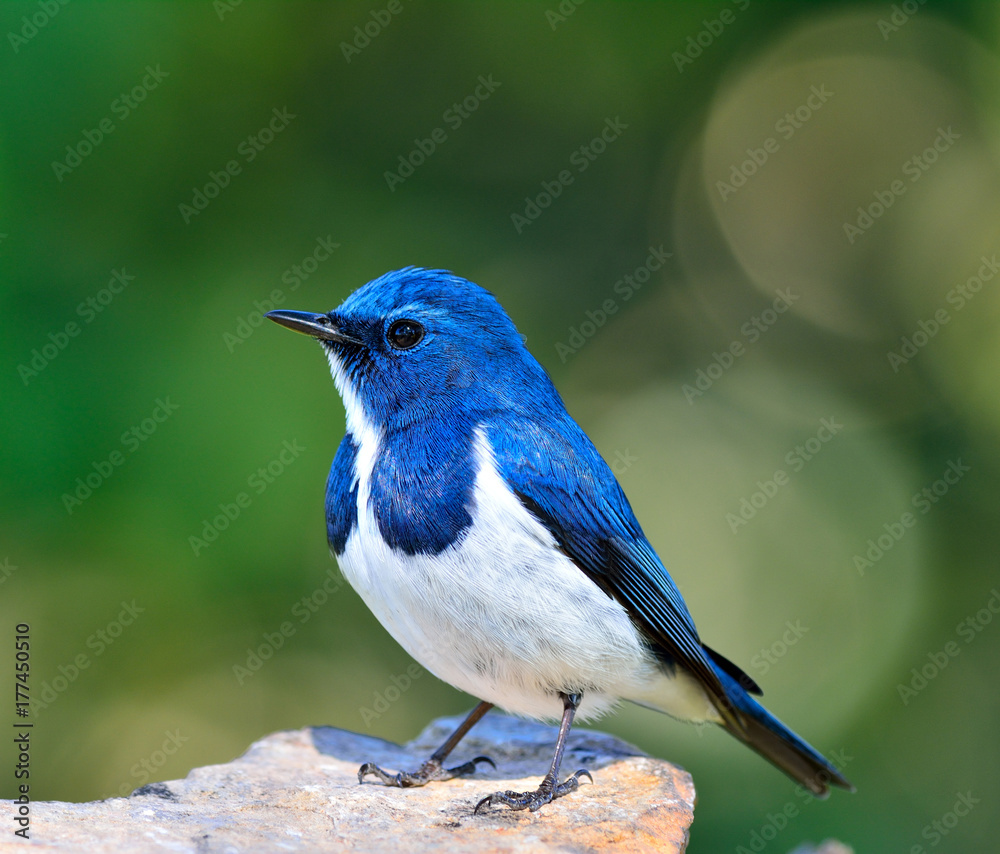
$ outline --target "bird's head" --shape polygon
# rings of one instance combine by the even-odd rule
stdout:
[[[557,395],[543,369],[527,351],[512,321],[490,292],[449,272],[410,267],[380,276],[352,293],[339,307],[325,314],[280,310],[268,312],[267,317],[284,326],[317,338],[327,354],[335,381],[347,408],[349,430],[357,431],[360,417],[378,429],[400,427],[424,418],[502,409],[518,410]]]

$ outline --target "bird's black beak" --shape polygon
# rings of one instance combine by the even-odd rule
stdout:
[[[361,342],[341,330],[329,315],[291,310],[272,310],[264,315],[275,322],[292,330],[312,336],[318,339],[338,342],[360,344]]]

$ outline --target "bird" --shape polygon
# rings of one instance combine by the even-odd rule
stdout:
[[[757,703],[761,688],[735,664],[702,642],[680,591],[646,537],[618,480],[585,432],[569,414],[549,375],[528,349],[511,319],[491,292],[448,271],[410,266],[386,273],[355,290],[335,309],[321,313],[276,309],[265,315],[277,324],[319,340],[346,411],[346,431],[333,459],[326,487],[325,508],[328,542],[346,580],[404,650],[436,677],[481,701],[455,731],[418,769],[393,773],[367,762],[358,771],[359,784],[370,776],[392,787],[410,787],[471,774],[491,759],[482,755],[449,769],[444,762],[468,731],[494,706],[526,718],[560,722],[551,766],[535,791],[498,791],[477,802],[475,813],[494,806],[533,811],[575,791],[590,772],[582,768],[560,781],[562,755],[572,722],[596,719],[626,700],[686,721],[718,724],[818,797],[827,797],[830,785],[853,791],[853,786],[822,755]]]

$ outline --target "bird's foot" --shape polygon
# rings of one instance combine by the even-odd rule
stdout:
[[[542,782],[538,789],[532,792],[523,792],[506,791],[494,793],[479,801],[473,813],[477,815],[482,807],[487,806],[505,805],[514,810],[525,810],[536,811],[546,804],[578,789],[580,777],[585,776],[593,783],[591,773],[585,769],[580,769],[560,784],[555,785],[554,780],[547,776]]]
[[[432,781],[444,781],[476,772],[477,763],[484,762],[496,767],[492,760],[485,756],[478,756],[468,762],[452,768],[444,768],[440,761],[432,758],[423,763],[417,771],[411,773],[403,771],[391,775],[373,763],[366,763],[361,766],[358,773],[359,784],[363,782],[366,775],[372,775],[388,786],[405,788],[422,786]]]

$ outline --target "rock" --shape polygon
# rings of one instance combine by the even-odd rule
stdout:
[[[388,788],[376,782],[357,783],[358,765],[372,760],[388,770],[415,770],[461,721],[460,717],[435,720],[413,741],[403,747],[375,738],[325,726],[273,734],[253,744],[244,755],[228,764],[193,769],[184,780],[147,784],[128,797],[88,803],[36,802],[31,805],[31,850],[112,854],[125,851],[214,853],[336,851],[395,853],[399,851],[576,851],[684,852],[696,799],[692,779],[684,770],[650,757],[610,735],[578,728],[570,733],[563,764],[563,777],[584,766],[594,774],[593,786],[584,780],[579,790],[532,813],[497,807],[472,815],[478,800],[497,790],[534,790],[548,769],[557,729],[491,712],[470,732],[452,755],[456,765],[483,753],[496,761],[497,771],[484,764],[474,776],[410,789]]]

